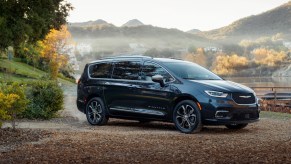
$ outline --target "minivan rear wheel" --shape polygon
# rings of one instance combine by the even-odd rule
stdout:
[[[232,124],[224,125],[229,129],[236,129],[239,130],[237,129],[242,129],[246,127],[248,124],[247,123],[245,124]]]
[[[180,102],[175,106],[173,116],[173,121],[177,129],[184,133],[194,133],[198,132],[202,129],[201,114],[198,107],[197,106],[194,101],[188,100],[184,100]]]
[[[86,106],[86,113],[87,121],[92,125],[105,125],[108,121],[108,116],[106,116],[105,108],[104,105],[103,101],[99,98],[95,97],[95,98],[90,99]]]

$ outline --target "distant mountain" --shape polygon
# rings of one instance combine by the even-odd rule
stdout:
[[[291,32],[291,1],[287,3],[274,9],[268,11],[261,14],[247,17],[239,20],[227,26],[217,29],[211,31],[203,32],[202,36],[213,39],[222,39],[232,41],[236,40],[245,39],[252,39],[257,38],[263,36],[271,36],[276,34],[281,33],[286,36],[286,35],[290,36]]]
[[[209,40],[209,39],[175,29],[170,29],[152,26],[153,25],[144,25],[135,20],[127,22],[125,26],[119,27],[112,25],[101,26],[97,26],[94,24],[79,23],[69,24],[68,28],[74,40],[78,43],[82,43],[91,45],[92,49],[97,52],[106,51],[121,52],[125,52],[130,51],[130,45],[142,45],[146,49],[154,48],[161,49],[174,49],[178,52],[186,52],[188,47],[191,45],[194,45],[198,47],[210,46],[214,46],[217,44],[214,42]]]
[[[131,27],[126,26],[124,27],[118,27],[113,25],[111,26],[106,26],[101,28],[97,28],[94,26],[80,26],[72,25],[74,26],[69,26],[69,30],[74,38],[98,38],[119,37],[140,38],[167,38],[180,39],[182,38],[187,39],[191,39],[203,41],[208,41],[208,39],[181,31],[177,29],[170,29],[152,26],[150,25],[143,25]]]
[[[132,19],[134,20],[129,20],[129,21],[122,25],[122,27],[135,27],[144,25],[142,22],[137,19]]]
[[[93,21],[81,22],[73,23],[69,23],[70,26],[85,27],[100,26],[104,25],[102,26],[106,25],[109,26],[113,24],[110,24],[107,22],[101,19],[97,19],[99,20]]]
[[[196,34],[202,32],[198,29],[194,29],[187,31],[187,33]]]

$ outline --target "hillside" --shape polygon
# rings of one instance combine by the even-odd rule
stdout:
[[[187,33],[194,34],[196,34],[202,32],[198,29],[193,29],[188,31],[187,32]]]
[[[274,9],[268,11],[261,14],[247,17],[234,22],[228,26],[223,27],[215,30],[204,32],[200,35],[213,39],[220,39],[236,41],[242,39],[252,39],[257,38],[263,36],[271,36],[280,33],[284,34],[286,36],[290,36],[291,32],[291,1],[287,3]]]
[[[3,82],[7,82],[24,81],[28,81],[40,79],[48,77],[48,73],[33,67],[24,63],[17,61],[10,61],[7,59],[1,59],[0,57],[0,83]],[[64,84],[72,84],[72,83],[68,81],[64,78],[65,79],[60,79],[58,80]]]
[[[31,66],[24,63],[19,62],[15,61],[10,61],[6,59],[0,59],[1,66],[0,67],[0,81],[8,80],[19,81],[24,80],[38,79],[47,74],[47,73]]]
[[[103,37],[134,37],[132,38],[139,37],[174,37],[183,38],[196,39],[202,41],[206,41],[207,39],[187,33],[184,32],[177,29],[171,29],[156,27],[149,25],[139,25],[141,26],[127,27],[128,26],[123,27],[109,26],[105,27],[93,26],[89,26],[85,27],[81,26],[69,26],[69,29],[74,38],[84,38]]]
[[[69,25],[69,28],[68,28],[72,35],[74,40],[79,44],[89,44],[94,52],[106,51],[110,51],[116,53],[131,52],[132,50],[130,45],[141,45],[143,50],[154,48],[162,48],[160,49],[169,48],[178,50],[181,49],[187,49],[189,45],[204,46],[212,45],[216,44],[202,37],[175,29],[170,29],[152,26],[152,25],[125,26],[119,27],[113,25],[109,26],[101,26],[97,25],[87,26],[78,26],[74,25]]]
[[[94,21],[81,22],[71,23],[68,24],[71,26],[83,27],[94,26],[110,26],[113,24],[110,24],[107,22],[101,19],[98,19]]]
[[[142,22],[137,19],[132,19],[134,20],[129,20],[129,21],[122,25],[122,27],[135,27],[144,25]]]

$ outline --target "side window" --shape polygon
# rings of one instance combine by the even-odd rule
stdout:
[[[141,75],[142,75],[141,78],[142,80],[151,81],[152,81],[152,76],[157,75],[162,75],[164,78],[165,82],[169,82],[174,80],[173,78],[165,69],[158,65],[153,63],[147,62],[145,62],[143,67]]]
[[[137,80],[140,80],[140,75],[139,77],[141,67],[141,63],[137,61],[119,61],[114,64],[114,68],[112,78],[117,79]]]
[[[89,74],[91,78],[110,78],[111,74],[111,63],[95,63],[97,64],[90,65],[89,68]]]

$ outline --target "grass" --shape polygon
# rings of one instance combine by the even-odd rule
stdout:
[[[12,82],[10,81],[15,82],[22,82],[34,80],[33,78],[30,78],[17,75],[4,73],[2,72],[0,72],[0,82]]]
[[[40,79],[43,77],[45,77],[49,76],[47,72],[43,71],[21,62],[17,61],[17,59],[13,60],[15,61],[10,61],[7,59],[0,59],[0,82],[23,82]],[[66,79],[65,77],[63,78],[58,78],[58,81],[66,85],[70,85],[74,84],[71,79]],[[5,68],[6,72],[3,71]],[[2,69],[2,73],[1,71]]]
[[[15,79],[20,79],[22,80],[26,78],[29,78],[38,79],[47,74],[47,73],[31,66],[24,63],[19,62],[15,61],[10,61],[6,59],[0,59],[0,68],[3,69],[3,68],[6,69],[7,72],[12,73],[12,74],[17,76],[18,74],[18,78]],[[24,78],[19,78],[22,77]]]
[[[266,111],[261,111],[260,116],[262,118],[267,118],[278,119],[282,120],[291,119],[291,114],[285,113],[274,112]]]

